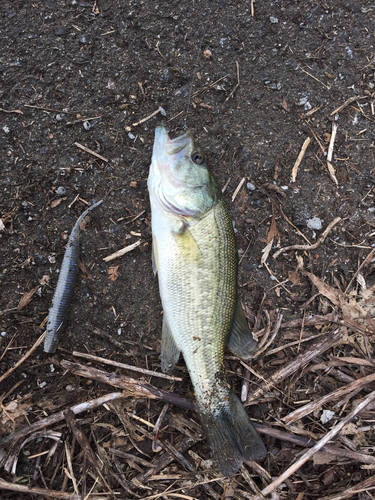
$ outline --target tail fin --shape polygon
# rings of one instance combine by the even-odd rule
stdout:
[[[220,399],[219,403],[209,408],[204,404],[198,400],[198,406],[201,422],[212,451],[212,455],[220,472],[227,477],[232,477],[240,468],[244,460],[258,460],[265,457],[267,451],[262,441],[245,410],[241,403],[232,390],[228,390],[225,400]]]

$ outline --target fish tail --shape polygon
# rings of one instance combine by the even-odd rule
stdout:
[[[265,457],[267,451],[253,424],[239,400],[232,390],[228,389],[223,399],[223,391],[220,391],[219,399],[215,404],[213,398],[219,396],[211,394],[211,399],[210,408],[205,404],[201,404],[198,398],[197,403],[201,422],[212,451],[212,455],[220,472],[227,477],[232,477],[239,469],[245,460],[258,460]]]

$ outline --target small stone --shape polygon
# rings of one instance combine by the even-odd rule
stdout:
[[[309,229],[316,230],[321,230],[322,228],[322,223],[321,219],[317,217],[313,217],[313,218],[308,220],[307,222],[307,226]]]
[[[55,29],[55,35],[60,36],[66,36],[67,34],[67,32],[65,28],[61,26]]]
[[[83,126],[85,130],[89,130],[91,127],[91,125],[89,121],[84,121],[83,124]]]
[[[246,186],[247,186],[247,189],[251,191],[255,191],[256,189],[256,187],[250,182],[248,182]]]
[[[3,338],[4,337],[8,334],[4,331],[2,331],[0,334]]]
[[[135,138],[135,136],[130,132],[129,131],[128,136],[131,140],[134,140]]]
[[[274,17],[275,16],[270,16],[270,18],[269,18],[271,23],[273,24],[277,24],[279,22],[278,18]]]
[[[56,189],[56,193],[58,196],[62,196],[66,194],[66,188],[62,186],[60,186]]]
[[[208,60],[210,60],[212,56],[212,52],[208,49],[206,49],[203,53],[203,57]]]
[[[4,125],[3,128],[2,128],[5,133],[8,134],[10,133],[10,128],[6,125]]]
[[[56,263],[56,257],[54,256],[50,256],[52,255],[48,256],[48,261],[52,264]]]

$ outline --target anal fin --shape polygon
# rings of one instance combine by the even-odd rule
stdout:
[[[180,355],[180,351],[175,342],[167,320],[164,315],[163,322],[162,332],[161,355],[161,367],[163,372],[171,372],[174,368],[178,360]]]
[[[228,346],[234,354],[244,359],[250,359],[257,350],[257,343],[252,334],[246,318],[239,298],[237,298],[237,303],[235,315],[229,340]]]

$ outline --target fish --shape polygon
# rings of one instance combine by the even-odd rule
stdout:
[[[44,344],[44,352],[49,353],[54,353],[66,325],[76,283],[78,272],[79,250],[79,227],[82,221],[89,212],[101,204],[103,199],[86,209],[77,220],[69,237],[62,263],[57,284],[52,301],[52,305],[49,311]]]
[[[244,460],[260,460],[268,452],[244,408],[226,381],[223,367],[224,351],[227,345],[238,357],[250,359],[258,347],[249,328],[237,291],[237,252],[233,225],[227,204],[202,151],[195,142],[190,131],[171,140],[165,126],[161,125],[156,128],[148,185],[151,208],[152,246],[152,263],[154,273],[158,275],[159,289],[163,310],[161,353],[161,365],[164,372],[173,370],[182,352],[194,389],[198,414],[214,459],[219,470],[225,477],[232,477],[241,466]]]

